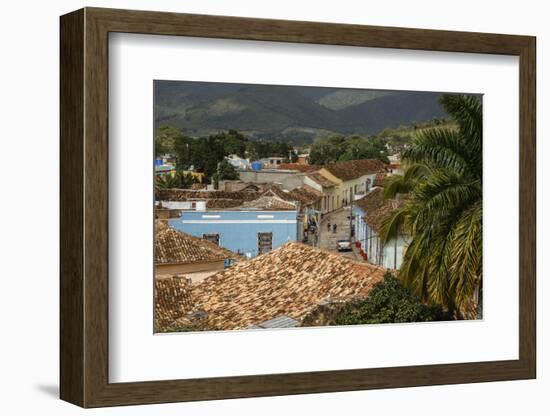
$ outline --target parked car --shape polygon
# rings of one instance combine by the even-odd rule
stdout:
[[[348,240],[338,240],[337,243],[337,250],[340,251],[350,251],[352,250],[352,246],[350,241]]]

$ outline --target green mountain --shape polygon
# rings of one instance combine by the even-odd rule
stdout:
[[[348,107],[358,105],[368,101],[388,95],[391,93],[387,91],[367,90],[343,89],[345,90],[338,90],[325,95],[317,100],[318,103],[328,108],[335,110],[341,110]]]
[[[396,127],[413,122],[422,122],[446,116],[439,103],[439,93],[365,90],[314,87],[170,81],[155,81],[155,125],[167,124],[180,128],[184,133],[193,136],[208,135],[221,130],[236,129],[254,138],[273,138],[286,139],[298,144],[305,144],[319,137],[338,134],[373,134],[385,128]]]

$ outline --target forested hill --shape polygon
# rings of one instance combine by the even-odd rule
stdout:
[[[335,134],[372,134],[381,130],[415,122],[419,123],[446,116],[438,101],[441,94],[426,92],[407,92],[307,87],[168,81],[155,81],[155,127],[166,124],[180,128],[186,135],[199,136],[211,134],[221,130],[233,129],[241,131],[253,139],[277,137],[301,144],[319,137]]]

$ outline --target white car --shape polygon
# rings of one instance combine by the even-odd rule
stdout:
[[[352,249],[351,242],[348,240],[338,240],[337,243],[337,250],[340,251],[351,251]]]

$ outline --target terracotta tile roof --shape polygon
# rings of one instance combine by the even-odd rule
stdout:
[[[335,163],[324,166],[325,169],[338,178],[344,181],[358,178],[364,175],[372,174],[385,171],[387,165],[378,159],[365,159],[363,160],[357,160]]]
[[[278,167],[279,169],[292,170],[296,170],[302,172],[314,172],[319,170],[323,167],[319,165],[300,164],[296,163],[281,163]]]
[[[380,187],[376,187],[364,197],[354,202],[354,204],[360,208],[365,214],[365,222],[376,231],[379,231],[385,218],[389,216],[393,211],[402,206],[404,200],[396,199],[384,199],[384,190]]]
[[[217,199],[234,199],[242,201],[248,201],[256,198],[260,195],[256,192],[246,191],[234,191],[212,190],[202,190],[180,189],[162,189],[156,191],[156,200],[175,201],[202,200]]]
[[[165,220],[156,220],[155,223],[155,234],[166,230],[166,229],[170,228],[167,221]]]
[[[206,240],[183,233],[172,228],[162,221],[155,221],[155,264],[184,264],[219,261],[227,259],[242,259],[239,255]]]
[[[240,206],[243,202],[242,200],[236,199],[208,199],[206,202],[206,208],[213,209],[234,208]]]
[[[372,211],[378,209],[384,202],[384,189],[380,187],[375,187],[365,196],[355,201],[354,204],[360,208],[365,212]]]
[[[324,195],[323,193],[307,185],[303,185],[297,188],[296,188],[289,192],[290,197],[294,198],[295,200],[299,201],[302,206],[305,206],[313,204],[319,201]]]
[[[239,185],[237,185],[235,190],[242,191],[253,192],[257,192],[261,190],[263,185],[262,184],[248,183],[243,183]]]
[[[391,213],[397,209],[400,205],[399,201],[393,200],[386,200],[386,203],[377,210],[368,214],[365,218],[365,220],[374,230],[379,231],[381,227],[383,222]]]
[[[239,263],[192,286],[192,298],[194,302],[192,306],[186,301],[173,304],[179,309],[173,316],[184,316],[198,311],[206,313],[206,325],[213,329],[244,329],[283,315],[300,321],[320,303],[333,299],[348,299],[366,296],[375,283],[383,279],[385,269],[366,263],[359,263],[339,255],[295,242],[289,242],[277,249],[248,261]],[[163,311],[163,316],[170,316],[169,311]]]
[[[323,197],[323,193],[318,191],[311,187],[306,185],[303,185],[290,191],[286,191],[277,185],[273,184],[264,192],[264,196],[268,195],[272,195],[289,202],[297,202],[300,204],[300,208],[310,205],[318,201]]]
[[[255,200],[245,202],[239,207],[246,208],[260,209],[273,210],[296,210],[297,206],[291,202],[289,202],[278,197],[272,196],[263,196]]]
[[[317,172],[313,173],[311,173],[306,176],[323,187],[328,188],[333,187],[337,184],[334,182]]]
[[[182,277],[162,276],[155,276],[155,325],[156,329],[160,329],[168,327],[177,321],[185,317],[188,311],[192,309],[194,304],[192,293],[190,280]]]

